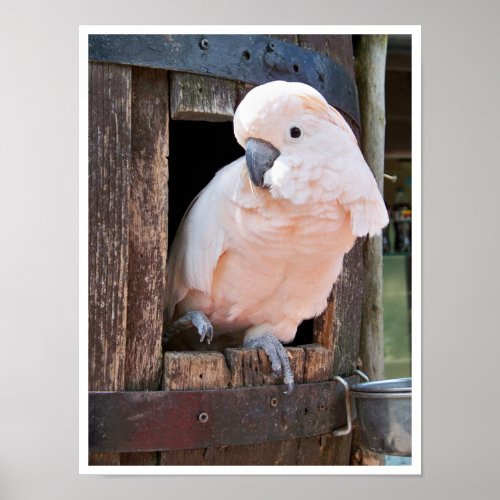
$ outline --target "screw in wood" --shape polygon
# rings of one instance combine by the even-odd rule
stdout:
[[[270,403],[271,407],[275,408],[276,407],[278,406],[278,401],[276,397],[272,397],[274,398],[271,398]]]
[[[209,43],[207,39],[203,38],[200,42],[199,45],[201,49],[206,50],[208,49],[209,45]]]
[[[199,414],[198,418],[199,422],[204,423],[206,423],[207,422],[209,418],[207,413],[203,412]]]

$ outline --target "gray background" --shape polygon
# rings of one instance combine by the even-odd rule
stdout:
[[[222,1],[87,1],[79,5],[66,1],[15,1],[2,2],[0,34],[0,154],[1,162],[0,195],[1,231],[0,288],[0,381],[0,499],[31,499],[178,498],[311,498],[420,498],[424,495],[449,498],[491,498],[498,480],[498,423],[500,418],[495,377],[499,350],[497,314],[499,270],[498,161],[499,74],[498,59],[500,11],[494,1],[413,1],[284,1],[254,0],[250,2]],[[224,476],[198,477],[106,477],[78,475],[78,28],[79,24],[422,24],[423,172],[422,306],[423,316],[423,477]]]

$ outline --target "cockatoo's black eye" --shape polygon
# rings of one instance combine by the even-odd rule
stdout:
[[[290,128],[290,136],[293,138],[297,138],[301,137],[302,134],[301,129],[295,126],[294,126]]]

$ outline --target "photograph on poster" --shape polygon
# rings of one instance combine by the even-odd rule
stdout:
[[[420,283],[420,26],[80,26],[80,474],[216,474],[421,474]]]

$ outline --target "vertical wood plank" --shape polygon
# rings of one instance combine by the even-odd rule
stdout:
[[[363,255],[364,238],[358,238],[353,248],[344,258],[344,268],[335,286],[335,316],[331,331],[334,343],[334,351],[333,366],[334,374],[339,374],[345,376],[350,375],[359,366],[359,351],[361,328],[362,305],[364,272]]]
[[[167,239],[168,147],[168,87],[167,72],[143,68],[132,68],[132,152],[130,206],[129,255],[129,290],[127,324],[127,342],[125,384],[126,390],[154,390],[160,388],[161,370],[161,342],[163,318],[163,298],[166,276]]]
[[[97,391],[104,390],[110,391],[123,390],[125,382],[125,352],[127,311],[128,249],[128,232],[129,228],[128,205],[130,182],[129,176],[131,133],[131,70],[125,66],[89,63],[89,390]],[[100,454],[90,458],[90,463],[113,464],[118,461],[117,454]]]
[[[168,166],[168,79],[166,71],[144,68],[132,67],[132,130],[131,141],[132,153],[130,177],[131,181],[129,209],[130,215],[129,238],[129,271],[125,383],[125,390],[157,390],[160,386],[162,358],[161,343],[163,316],[163,297],[166,279]],[[157,453],[121,453],[121,465],[156,465],[158,460]]]

